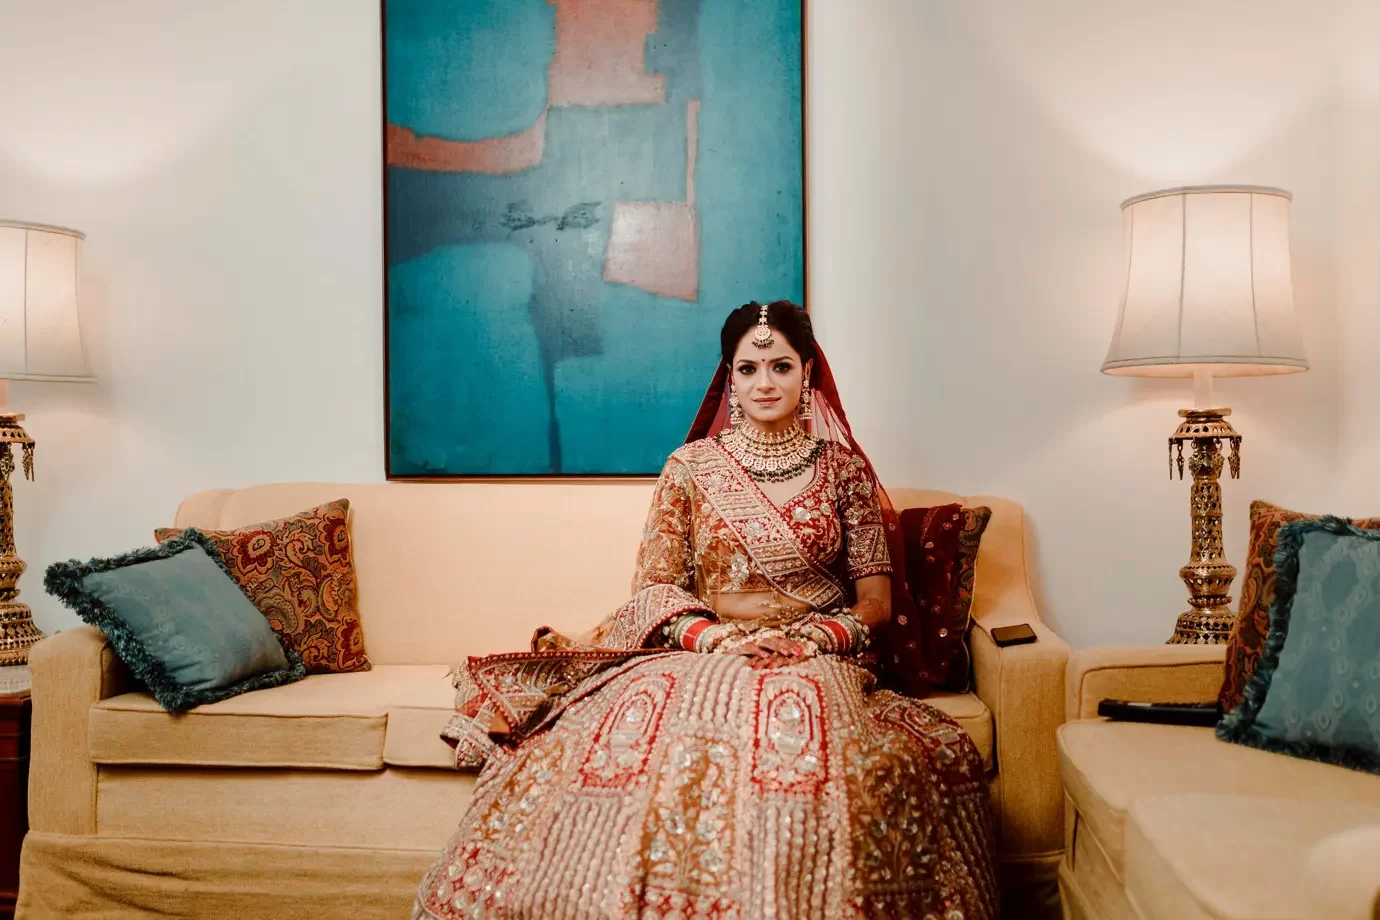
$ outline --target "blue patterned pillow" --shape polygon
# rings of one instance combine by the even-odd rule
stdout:
[[[51,564],[45,575],[45,589],[108,637],[120,658],[167,711],[179,712],[245,692],[301,680],[306,672],[298,653],[281,640],[232,579],[199,531],[192,530],[153,549],[144,549],[108,559]]]
[[[1259,666],[1247,684],[1243,703],[1219,723],[1217,735],[1227,741],[1380,774],[1380,532],[1361,529],[1337,517],[1292,522],[1281,528],[1274,563],[1277,575],[1275,598]]]

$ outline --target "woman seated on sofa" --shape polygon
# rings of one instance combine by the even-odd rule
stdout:
[[[979,920],[995,917],[994,839],[981,760],[970,738],[937,708],[873,687],[871,631],[912,606],[891,561],[901,559],[898,517],[850,430],[806,312],[781,301],[733,310],[721,330],[722,363],[685,445],[672,454],[660,477],[638,555],[634,599],[579,640],[539,629],[532,651],[474,659],[460,678],[463,702],[447,730],[461,767],[484,767],[469,811],[420,886],[414,918],[490,917],[820,918],[903,917]]]

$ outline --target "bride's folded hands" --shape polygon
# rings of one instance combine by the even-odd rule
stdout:
[[[804,661],[813,656],[815,651],[802,641],[775,636],[768,636],[733,648],[732,654],[747,656],[749,667],[756,669],[770,669],[784,667]]]

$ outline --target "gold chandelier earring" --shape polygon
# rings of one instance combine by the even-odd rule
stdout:
[[[744,416],[736,391],[736,387],[730,385],[729,408],[729,420],[731,427],[736,428],[742,424],[744,420]]]
[[[807,422],[813,420],[812,401],[812,389],[807,380],[802,389],[798,409],[798,418],[802,421]]]

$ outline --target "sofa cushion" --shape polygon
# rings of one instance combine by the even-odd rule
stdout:
[[[452,771],[414,770],[343,771],[105,766],[99,769],[96,809],[100,836],[127,838],[362,848],[377,850],[406,849],[438,851],[455,830],[471,800],[477,777]],[[201,913],[189,911],[174,915],[200,917]]]
[[[1182,793],[1208,793],[1277,796],[1293,800],[1347,802],[1380,805],[1380,778],[1339,767],[1272,754],[1218,740],[1210,728],[1085,720],[1063,724],[1058,731],[1060,768],[1066,790],[1077,811],[1077,820],[1086,823],[1105,851],[1114,872],[1124,880],[1125,818],[1130,807],[1141,797]]]
[[[1066,817],[1071,817],[1072,835],[1066,842],[1067,848],[1059,867],[1059,880],[1065,903],[1068,907],[1070,920],[1090,920],[1094,918],[1126,918],[1135,916],[1134,910],[1129,903],[1119,871],[1113,869],[1106,849],[1086,823],[1079,824],[1076,819],[1076,808],[1066,797],[1065,807]]]
[[[428,687],[427,692],[389,709],[383,757],[385,763],[391,766],[433,768],[456,770],[454,748],[441,737],[441,730],[454,713],[456,692],[452,680],[448,679]]]
[[[1380,821],[1380,803],[1369,806],[1353,803],[1308,801],[1232,795],[1181,794],[1143,797],[1133,804],[1126,824],[1125,879],[1127,895],[1145,920],[1254,920],[1258,918],[1307,918],[1317,896],[1304,869],[1314,845],[1338,832]]]
[[[453,712],[455,692],[445,665],[377,665],[369,672],[311,675],[299,683],[248,694],[172,717],[145,692],[126,693],[95,704],[90,711],[90,756],[94,763],[110,765],[150,765],[284,767],[350,770],[376,770],[388,766],[455,770],[453,749],[439,735]],[[994,728],[990,711],[975,694],[940,693],[924,700],[952,716],[973,739],[988,771],[994,767]]]
[[[985,769],[990,772],[995,768],[995,734],[991,712],[975,693],[936,693],[926,697],[923,701],[943,711],[955,720],[973,740],[982,759]]]
[[[349,674],[312,675],[297,683],[250,693],[173,716],[163,711],[148,693],[126,693],[95,704],[89,712],[89,744],[91,760],[99,764],[318,768],[344,770],[378,770],[384,766],[385,735],[389,709],[432,701],[452,694],[447,668],[442,665],[392,665]]]
[[[1310,848],[1305,869],[1314,898],[1311,916],[1314,920],[1335,920],[1340,917],[1355,917],[1361,920],[1380,920],[1380,824],[1354,827],[1327,837]]]

